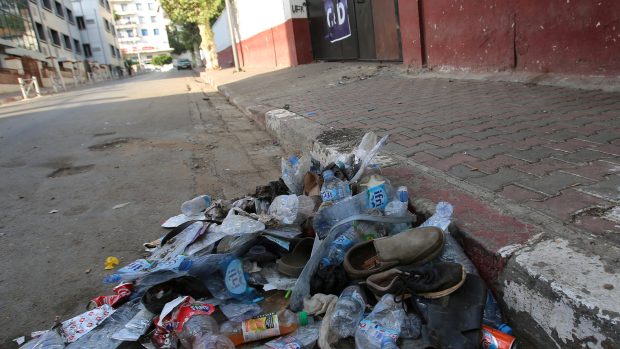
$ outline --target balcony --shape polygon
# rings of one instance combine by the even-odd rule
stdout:
[[[132,28],[136,28],[137,26],[137,22],[131,21],[125,21],[121,20],[116,22],[116,27],[117,29]]]
[[[125,10],[115,10],[115,14],[121,16],[133,15],[137,13],[135,9],[129,8]]]
[[[129,44],[136,43],[140,41],[140,37],[119,37],[118,39],[119,43],[125,44]]]

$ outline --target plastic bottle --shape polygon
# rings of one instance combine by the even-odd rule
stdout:
[[[354,285],[345,288],[338,299],[331,317],[330,327],[333,333],[337,335],[339,339],[348,337],[354,335],[358,325],[363,317],[366,304],[366,299],[360,286]]]
[[[345,254],[353,245],[359,241],[358,235],[352,227],[346,230],[337,237],[334,240],[330,245],[326,256],[321,259],[321,267],[324,268],[331,265],[337,265],[341,264],[344,260]]]
[[[441,229],[445,232],[447,232],[451,221],[451,217],[453,212],[453,207],[450,203],[446,202],[439,202],[436,206],[435,213],[420,226],[425,227],[432,226],[437,227]]]
[[[394,200],[388,203],[385,209],[385,215],[388,216],[402,217],[409,214],[408,209],[408,203],[409,197],[407,187],[401,186],[397,190]],[[392,236],[409,228],[411,224],[404,223],[392,225],[390,232]]]
[[[207,195],[201,195],[189,200],[184,202],[181,206],[181,212],[186,216],[194,216],[199,214],[207,209],[211,205],[212,201],[211,197]]]
[[[275,339],[266,343],[264,347],[271,349],[313,349],[319,337],[319,326],[315,325],[309,325],[301,327],[291,334],[286,336]]]
[[[233,349],[236,347],[229,338],[225,336],[221,335],[203,335],[198,337],[194,340],[193,345],[190,349]]]
[[[245,343],[273,337],[285,335],[293,332],[301,326],[306,326],[308,323],[308,314],[302,311],[296,314],[289,310],[285,309],[277,313],[264,314],[244,321],[240,323],[234,323],[230,322],[223,324],[220,328],[221,335],[225,335],[232,341],[235,346]]]
[[[512,335],[512,328],[507,324],[503,322],[502,317],[501,310],[497,302],[491,292],[487,290],[487,297],[483,315],[483,324],[498,330],[507,334]]]
[[[183,324],[181,331],[177,333],[177,336],[185,348],[192,348],[195,339],[201,336],[208,335],[217,335],[219,332],[219,326],[216,320],[211,315],[194,315]]]
[[[368,208],[371,209],[379,208],[380,209],[385,209],[389,199],[387,190],[386,185],[386,181],[384,177],[376,174],[373,174],[369,177],[368,181],[362,184],[362,189],[367,189],[368,201]]]
[[[323,171],[324,182],[321,191],[321,195],[323,202],[336,202],[351,196],[351,193],[348,181],[342,181],[334,176],[334,172],[330,170]]]
[[[402,306],[394,301],[394,296],[390,294],[385,294],[370,314],[364,319],[360,323],[355,334],[356,349],[371,349],[394,348],[400,334],[402,324],[405,316],[405,312]]]

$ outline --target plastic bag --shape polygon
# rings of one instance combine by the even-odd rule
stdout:
[[[388,134],[378,141],[367,153],[365,153],[363,158],[360,158],[361,162],[360,168],[355,175],[350,181],[352,183],[356,183],[362,176],[365,170],[370,164],[372,160],[380,150],[386,143],[388,138]]]
[[[148,329],[155,315],[146,309],[142,308],[127,324],[125,324],[124,328],[117,332],[112,335],[112,338],[123,341],[137,341],[141,335],[143,335]]]
[[[46,332],[39,337],[32,340],[20,347],[20,349],[61,349],[65,348],[64,340],[60,333],[58,332],[58,328],[55,328]]]
[[[288,160],[283,158],[282,161],[282,179],[291,193],[298,195],[302,194],[303,188],[303,179],[306,173],[310,170],[312,163],[311,158],[304,154],[300,159],[295,156],[291,156]]]
[[[231,209],[219,228],[219,230],[226,235],[238,235],[254,233],[259,232],[265,229],[265,224],[253,219],[246,216],[234,214],[239,210],[235,208],[236,209]]]
[[[225,304],[220,305],[220,309],[225,316],[231,321],[236,322],[240,322],[255,316],[261,314],[262,309],[259,305],[255,303],[251,303],[247,304],[235,302],[228,302]]]
[[[282,224],[301,224],[303,220],[312,215],[314,208],[314,201],[310,198],[306,196],[284,195],[275,197],[269,208],[269,214],[271,215]]]
[[[228,337],[221,335],[203,335],[198,337],[194,340],[193,345],[190,349],[233,349],[236,347],[233,343]]]

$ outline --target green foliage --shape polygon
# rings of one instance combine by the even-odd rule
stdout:
[[[224,0],[161,0],[162,7],[172,21],[173,22],[179,24],[189,23],[202,24],[210,23],[213,19],[218,17],[224,7]]]
[[[172,63],[173,60],[171,56],[169,55],[161,55],[154,57],[152,60],[152,64],[154,65],[161,66]]]
[[[179,55],[187,51],[191,52],[200,45],[201,41],[200,33],[197,24],[193,23],[186,23],[176,26],[168,26],[167,29],[170,47],[174,49],[173,53]]]

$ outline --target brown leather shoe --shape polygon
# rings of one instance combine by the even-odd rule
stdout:
[[[346,271],[352,279],[366,278],[371,275],[393,267],[399,265],[419,264],[429,261],[437,256],[442,250],[444,243],[443,233],[440,228],[432,227],[426,227],[422,228],[415,228],[404,231],[396,235],[359,243],[351,248],[345,256],[343,264]]]

